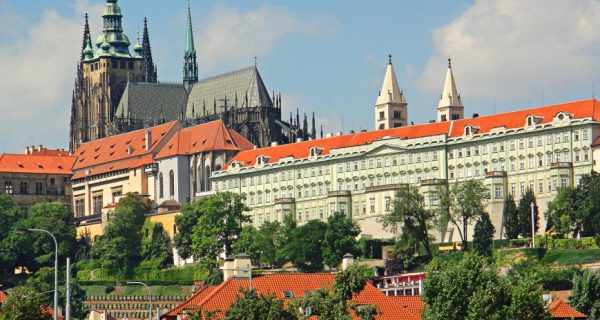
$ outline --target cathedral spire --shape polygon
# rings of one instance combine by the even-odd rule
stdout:
[[[464,107],[456,86],[451,63],[450,57],[448,60],[448,66],[443,89],[438,106],[438,121],[456,120],[464,118]]]
[[[106,4],[103,13],[103,32],[101,36],[97,38],[96,45],[100,49],[97,54],[102,55],[124,57],[131,57],[129,50],[130,41],[127,36],[123,33],[122,22],[122,18],[123,16],[120,8],[117,4],[118,0],[106,0]]]
[[[144,24],[142,36],[142,54],[143,58],[142,67],[144,71],[144,81],[153,83],[157,82],[157,71],[153,61],[149,35],[147,22],[147,18],[145,16],[144,20]]]
[[[184,54],[184,74],[183,81],[187,91],[191,91],[193,84],[198,82],[198,74],[196,56],[196,52],[194,47],[193,32],[192,24],[191,11],[190,5],[188,0],[188,15],[187,19],[186,42]]]
[[[85,58],[85,51],[89,43],[90,45],[91,43],[91,39],[88,18],[89,17],[87,13],[85,13],[85,17],[84,30],[82,42],[81,60],[82,62]]]
[[[376,105],[379,105],[387,103],[406,103],[406,101],[401,90],[400,90],[392,63],[392,56],[388,54],[388,63],[383,82],[382,87],[376,102]]]

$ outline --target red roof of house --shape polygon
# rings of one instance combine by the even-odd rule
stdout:
[[[173,121],[161,125],[108,137],[84,143],[80,145],[74,153],[78,159],[73,168],[74,171],[87,168],[127,159],[138,159],[144,156],[153,154],[167,135],[170,139],[169,133],[181,127],[177,121]],[[151,134],[151,143],[150,147],[147,151],[145,138],[147,129]]]
[[[47,155],[15,154],[4,154],[0,156],[0,172],[20,173],[43,174],[58,174],[71,175],[71,169],[77,158],[73,156],[63,155]]]
[[[465,126],[470,125],[478,128],[478,134],[487,133],[498,127],[504,127],[508,129],[521,128],[525,126],[527,115],[535,115],[541,124],[551,122],[560,111],[573,115],[573,118],[591,118],[600,122],[600,103],[594,99],[585,100],[546,106],[467,119],[432,123],[380,130],[356,133],[333,137],[295,143],[240,152],[231,160],[243,163],[243,167],[254,165],[258,155],[269,157],[267,163],[273,163],[284,157],[305,158],[309,156],[310,147],[316,147],[322,149],[321,155],[329,154],[332,149],[364,145],[385,137],[395,137],[403,139],[424,137],[444,134],[451,138],[463,136]]]
[[[548,305],[548,309],[552,315],[553,319],[587,319],[586,315],[576,310],[570,306],[562,300],[556,300]]]
[[[290,299],[284,297],[284,291],[290,291],[293,297],[302,297],[307,292],[330,286],[334,281],[335,274],[264,274],[252,278],[252,288],[256,290],[258,294],[272,294],[287,303]],[[220,312],[217,316],[223,316],[240,293],[240,288],[249,289],[249,280],[232,277],[207,292],[200,291],[185,302],[165,315],[166,318],[172,317],[186,309],[194,309],[200,307],[204,310],[211,310]],[[386,296],[367,282],[362,292],[354,297],[353,301],[359,304],[377,305],[380,313],[375,319],[418,320],[419,316],[407,310],[399,307],[393,300]],[[354,314],[352,319],[358,319]]]
[[[3,303],[7,298],[7,294],[2,291],[0,291],[0,303]]]
[[[600,145],[600,136],[598,137],[592,142],[592,146],[596,146]]]
[[[188,299],[173,309],[163,315],[164,316],[168,317],[170,316],[175,317],[179,314],[181,314],[186,310],[191,310],[196,309],[205,298],[217,288],[217,286],[205,286],[197,291]]]
[[[423,311],[425,307],[425,303],[420,296],[391,296],[389,297],[402,307],[412,313],[420,316]]]
[[[237,151],[253,149],[254,145],[242,136],[233,130],[227,128],[222,120],[216,120],[207,123],[181,129],[174,135],[158,153],[156,157],[158,159],[170,157],[176,155],[181,155],[198,153],[206,151],[220,150],[225,151]]]

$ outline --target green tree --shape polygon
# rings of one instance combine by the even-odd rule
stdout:
[[[241,195],[229,192],[220,192],[208,197],[202,198],[195,202],[182,208],[182,214],[176,218],[176,223],[177,227],[180,231],[179,236],[175,238],[175,243],[178,251],[187,256],[190,254],[197,258],[210,259],[215,259],[223,250],[228,257],[233,251],[233,244],[239,237],[242,230],[242,224],[246,222],[250,222],[250,218],[243,212],[248,210],[247,206],[241,201],[245,198]],[[189,234],[182,234],[185,232]]]
[[[149,218],[147,218],[142,229],[141,255],[144,262],[158,269],[165,268],[168,266],[173,264],[173,258],[170,244],[171,242],[170,238],[164,229],[162,223],[152,223]]]
[[[322,288],[315,291],[310,295],[306,295],[293,302],[293,307],[297,307],[303,310],[310,308],[311,314],[316,316],[320,319],[343,320],[348,320],[352,319],[350,312],[352,310],[363,320],[372,319],[378,314],[378,310],[376,306],[364,305],[357,306],[351,302],[353,295],[360,293],[363,289],[368,278],[369,270],[365,265],[352,264],[347,269],[340,272],[336,275],[333,285],[329,288]]]
[[[503,214],[503,220],[504,234],[507,239],[517,239],[519,234],[519,220],[518,211],[515,202],[514,195],[510,194],[504,199]]]
[[[354,255],[355,253],[356,238],[360,233],[360,228],[357,222],[348,217],[342,212],[336,212],[328,218],[322,246],[323,257],[325,264],[332,268],[336,267],[341,262],[343,255],[349,253]]]
[[[10,195],[0,193],[0,276],[12,275],[17,266],[25,266],[33,254],[30,248],[32,247],[30,239],[31,234],[23,234],[16,232],[18,228],[23,228],[27,227],[24,225],[25,217],[20,208],[14,201]]]
[[[581,206],[580,207],[581,198],[578,194],[577,188],[573,187],[566,187],[558,190],[557,194],[552,201],[548,203],[548,207],[546,214],[548,221],[552,221],[554,231],[567,235],[571,233],[576,227],[577,223],[576,218],[577,214],[580,210]]]
[[[574,275],[572,293],[569,299],[569,303],[577,310],[587,315],[589,320],[600,320],[600,272],[588,270],[587,269]]]
[[[242,227],[239,238],[232,246],[234,254],[247,254],[251,260],[253,265],[258,266],[260,262],[260,250],[257,244],[258,232],[257,228],[249,224]]]
[[[290,242],[286,246],[286,250],[291,262],[299,269],[306,272],[316,272],[323,269],[323,263],[322,242],[324,238],[327,227],[327,224],[318,220],[312,220],[302,226],[294,229]]]
[[[495,230],[493,225],[487,212],[483,212],[479,219],[478,219],[474,228],[473,241],[473,246],[475,250],[479,255],[486,256],[490,256],[492,252],[492,247]]]
[[[534,215],[535,231],[539,230],[539,215],[538,208],[533,190],[528,188],[519,201],[518,209],[519,223],[519,232],[521,236],[526,237],[532,237],[532,218],[531,209],[533,204]]]
[[[549,318],[544,308],[544,303],[541,297],[541,287],[532,278],[511,279],[499,275],[495,266],[489,263],[483,258],[473,254],[465,254],[461,260],[457,262],[435,260],[427,266],[428,279],[425,283],[423,298],[426,306],[422,316],[422,320],[430,320],[453,319],[460,320],[491,319],[495,320],[510,319],[517,320],[534,319],[545,320]]]
[[[292,237],[296,228],[297,228],[297,224],[295,220],[294,215],[290,214],[285,214],[283,217],[283,221],[281,227],[280,233],[278,235],[278,241],[281,245],[277,248],[275,260],[284,263],[291,260],[290,256],[288,251],[289,245],[292,241]]]
[[[125,197],[121,198],[114,212],[111,216],[106,227],[103,234],[93,248],[93,255],[101,261],[103,266],[114,272],[120,273],[123,275],[130,275],[134,267],[141,261],[141,242],[142,236],[141,232],[145,219],[145,214],[150,211],[144,199],[140,196],[136,194],[127,194]]]
[[[410,232],[413,238],[423,245],[426,251],[428,256],[431,256],[430,238],[429,231],[436,216],[434,211],[426,209],[425,204],[424,196],[419,192],[417,187],[412,186],[400,189],[396,194],[394,202],[394,207],[392,212],[383,216],[380,220],[385,228],[393,228],[397,230],[399,226],[406,226],[405,231]]]
[[[53,304],[53,296],[52,292],[54,288],[54,267],[42,267],[27,279],[25,286],[39,293],[45,292],[45,294],[39,294],[42,304],[49,306]],[[76,277],[71,278],[71,313],[74,318],[79,319],[83,319],[86,317],[89,308],[85,304],[86,294],[83,288],[78,283]],[[59,303],[66,300],[65,272],[67,271],[63,268],[59,272]]]
[[[467,251],[467,226],[480,216],[485,209],[488,190],[480,180],[468,180],[463,182],[459,182],[452,185],[448,191],[442,193],[442,207],[450,209],[447,213],[443,209],[441,212],[442,215],[447,214],[447,218],[457,229],[462,242],[462,246],[463,250]]]
[[[29,217],[26,224],[28,228],[34,228],[48,230],[55,236],[58,244],[58,257],[59,261],[64,261],[68,257],[74,257],[77,250],[76,230],[73,221],[72,215],[64,204],[56,202],[50,203],[38,203],[31,208]],[[54,267],[55,245],[53,239],[45,233],[28,233],[28,235],[33,242],[33,254],[38,266]],[[28,267],[30,271],[34,271],[38,268],[35,268],[30,263]]]
[[[290,310],[286,309],[282,301],[273,295],[258,295],[255,290],[250,289],[248,290],[241,290],[241,295],[237,296],[234,302],[226,313],[225,319],[230,320],[293,320],[298,319],[297,315],[290,307]]]
[[[41,297],[38,293],[30,288],[24,287],[15,287],[10,293],[8,297],[1,307],[0,312],[0,320],[20,320],[24,319],[31,320],[47,320],[51,319],[51,315],[45,310]]]
[[[281,247],[285,246],[285,235],[283,235],[283,227],[279,222],[275,221],[276,222],[265,222],[258,230],[256,240],[256,245],[260,255],[259,259],[261,265],[267,264],[270,267],[281,267],[286,261],[280,257],[277,254]]]

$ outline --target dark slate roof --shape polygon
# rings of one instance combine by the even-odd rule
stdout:
[[[257,69],[255,66],[247,68],[205,79],[193,85],[187,103],[186,118],[193,118],[196,116],[203,116],[205,105],[206,114],[210,114],[214,113],[214,104],[216,99],[217,113],[224,111],[224,100],[226,97],[228,106],[234,106],[236,94],[238,98],[237,107],[272,107],[272,101]]]
[[[161,111],[163,119],[167,121],[181,119],[182,110],[187,104],[187,93],[183,84],[178,84],[134,82],[129,82],[118,105],[115,115],[118,117],[130,117],[134,119],[149,120],[161,120]]]

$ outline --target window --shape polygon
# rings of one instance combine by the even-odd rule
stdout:
[[[437,151],[433,151],[432,154],[432,159],[433,161],[437,161],[438,160],[438,156]]]
[[[537,139],[537,145],[538,147],[543,145],[543,140],[542,136],[538,136]]]
[[[381,120],[385,119],[385,113],[383,112],[379,112],[379,119]]]
[[[520,192],[521,198],[525,193],[525,184],[522,182],[521,181],[520,188]]]
[[[535,161],[533,156],[532,156],[530,157],[529,158],[529,169],[534,169],[535,165]]]
[[[525,161],[524,159],[520,159],[519,170],[524,170],[525,168]]]
[[[528,141],[528,148],[533,148],[534,145],[533,138],[529,138]]]
[[[516,141],[512,140],[510,142],[510,149],[511,151],[515,150],[515,142]]]
[[[411,164],[413,163],[413,154],[408,154],[408,163]]]
[[[352,163],[348,162],[346,164],[346,172],[350,172],[351,170],[351,164]]]
[[[538,180],[538,192],[539,194],[543,194],[544,190],[544,187],[543,180]]]
[[[84,210],[85,200],[83,199],[76,199],[75,202],[75,213],[77,217],[82,217],[84,214]]]
[[[548,166],[550,166],[553,161],[552,160],[552,153],[547,153],[547,157],[546,164]]]
[[[560,134],[557,133],[555,136],[555,143],[561,143],[561,138]]]
[[[93,214],[101,214],[102,204],[103,202],[102,195],[94,195],[92,199],[93,199]]]
[[[519,142],[519,149],[524,149],[524,139],[520,139]]]
[[[583,150],[584,161],[587,161],[585,162],[589,161],[589,150]]]
[[[375,200],[376,199],[372,198],[370,200],[370,213],[374,213],[375,211]]]
[[[174,173],[172,169],[169,173],[169,195],[172,197],[174,197],[175,193],[175,188]]]
[[[21,182],[20,185],[20,194],[28,194],[28,186],[27,182]]]
[[[416,155],[416,163],[420,163],[421,161],[421,154],[419,153],[417,154]]]
[[[35,189],[35,194],[39,195],[43,194],[43,184],[39,182],[36,182]]]
[[[562,177],[561,180],[561,187],[564,188],[568,186],[568,179],[564,177]]]
[[[552,140],[552,135],[550,134],[548,135],[547,136],[547,145],[551,145],[553,141]]]
[[[454,158],[454,154],[453,151],[450,151],[448,155],[449,159],[453,159]]]
[[[497,153],[498,149],[496,144],[493,144],[492,148],[492,152],[495,153]]]
[[[377,168],[381,168],[382,166],[381,158],[377,158],[376,160]]]
[[[466,150],[466,157],[470,157],[471,155],[471,149],[469,146]]]
[[[495,198],[497,199],[501,199],[502,197],[502,192],[501,185],[495,185]]]
[[[385,200],[385,211],[390,211],[391,209],[391,201],[390,197],[386,197]]]
[[[374,167],[374,163],[373,159],[369,159],[368,161],[368,165],[369,169],[373,168]]]
[[[366,169],[366,162],[365,160],[361,160],[361,166],[360,166],[362,170]]]
[[[390,165],[390,159],[389,157],[385,157],[384,160],[384,166],[386,166],[386,167]]]
[[[565,142],[565,143],[569,142],[569,134],[565,132],[563,135],[563,142]]]
[[[8,194],[13,194],[13,189],[12,182],[10,181],[6,181],[5,184],[5,193]]]
[[[516,161],[515,159],[511,159],[510,162],[510,171],[513,172],[516,170]]]
[[[575,162],[579,162],[580,160],[580,152],[579,150],[575,150],[574,152],[573,150],[574,156],[574,160]]]
[[[555,155],[555,162],[561,162],[561,154],[562,156],[561,152],[556,152]]]
[[[477,156],[479,155],[479,149],[480,148],[476,147],[474,149],[474,155]]]
[[[55,179],[54,178],[50,178],[50,185],[53,186],[55,185]]]
[[[588,131],[587,129],[583,129],[582,132],[582,138],[583,140],[587,140],[588,138]]]
[[[511,185],[511,194],[514,196],[516,192],[516,185],[517,184],[513,183]]]

